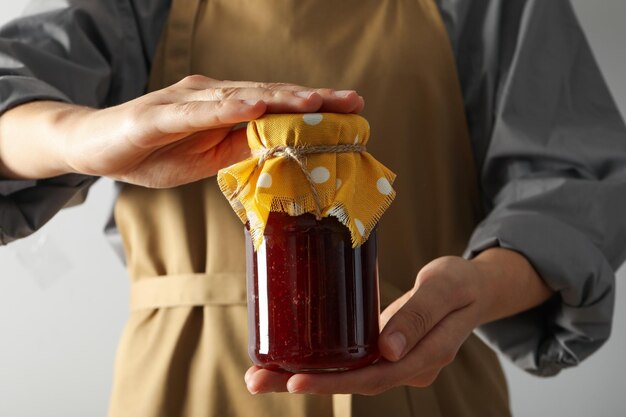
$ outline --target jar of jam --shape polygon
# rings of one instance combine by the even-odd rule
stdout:
[[[250,234],[246,231],[248,283],[249,354],[255,365],[271,370],[294,372],[320,372],[349,370],[371,364],[379,358],[377,343],[379,331],[379,303],[376,236],[373,230],[367,242],[353,249],[349,230],[332,216],[318,220],[311,214],[293,216],[278,212],[270,212],[260,247],[255,251]]]

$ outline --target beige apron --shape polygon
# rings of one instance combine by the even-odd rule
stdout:
[[[367,150],[397,173],[397,198],[379,225],[379,258],[383,307],[412,286],[417,272],[426,262],[443,255],[460,254],[479,217],[476,178],[458,81],[448,38],[433,0],[174,0],[166,28],[154,63],[151,84],[153,90],[175,83],[192,72],[220,79],[285,82],[342,89],[357,89],[366,99],[365,117],[370,121],[373,135]],[[248,365],[244,241],[243,227],[217,188],[215,177],[173,189],[155,190],[125,185],[114,212],[124,240],[131,279],[131,315],[119,346],[110,411],[110,417],[305,416],[425,416],[509,416],[506,384],[495,354],[473,335],[463,346],[453,364],[445,368],[431,388],[419,389],[400,387],[374,397],[344,395],[320,396],[277,394],[251,396],[242,380]]]

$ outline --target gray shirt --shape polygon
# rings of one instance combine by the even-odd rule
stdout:
[[[566,367],[576,365],[598,348],[609,338],[614,302],[615,272],[626,256],[626,129],[568,0],[438,0],[454,51],[464,96],[473,149],[480,172],[482,195],[488,214],[474,232],[465,255],[469,257],[494,245],[522,252],[557,295],[538,308],[482,326],[478,333],[522,368],[541,375],[551,375]],[[32,100],[51,99],[98,107],[110,106],[135,98],[145,92],[150,64],[170,6],[169,0],[38,0],[27,9],[27,17],[13,21],[0,30],[0,112]],[[95,178],[78,175],[69,175],[38,181],[0,181],[0,242],[5,244],[34,232],[62,208],[83,198]]]

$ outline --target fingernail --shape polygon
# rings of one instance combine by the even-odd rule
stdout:
[[[255,99],[246,99],[248,100],[244,100],[244,103],[249,106],[256,106],[259,102],[261,100]]]
[[[404,335],[400,332],[395,332],[390,335],[387,340],[393,354],[395,358],[400,358],[406,346],[406,339]]]
[[[354,93],[354,90],[338,90],[340,91],[335,91],[333,94],[338,97],[346,97],[351,94]]]
[[[289,393],[294,394],[307,394],[308,392],[304,390],[300,387],[294,386],[294,384],[290,384],[288,381],[287,385],[287,389]]]
[[[314,92],[310,91],[303,90],[301,91],[296,91],[294,94],[299,97],[307,99],[311,97],[313,93]]]

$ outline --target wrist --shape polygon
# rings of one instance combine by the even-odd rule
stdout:
[[[550,298],[554,291],[550,289],[527,259],[521,254],[512,250],[497,247],[485,250],[470,261],[477,268],[480,292],[482,292],[481,301],[481,311],[480,324],[511,316],[538,306]]]
[[[95,110],[91,108],[66,104],[59,106],[54,106],[49,109],[46,122],[52,134],[53,138],[51,142],[51,152],[54,156],[54,169],[61,174],[73,173],[93,175],[84,171],[74,161],[77,159],[75,155],[80,154],[80,142],[90,140],[89,135],[95,132],[88,132],[84,126],[90,125],[86,121]]]
[[[59,102],[47,101],[35,101],[18,106],[5,113],[0,119],[0,148],[1,152],[0,175],[11,179],[43,179],[76,172],[68,162],[68,153],[71,147],[71,142],[76,135],[79,114],[83,114],[90,109]]]

